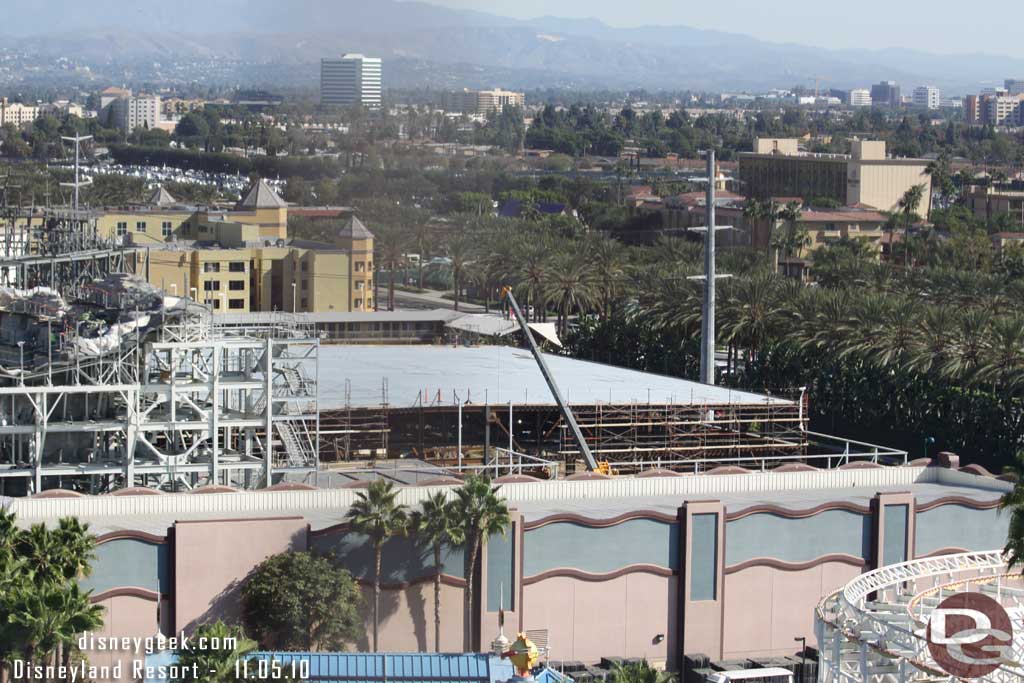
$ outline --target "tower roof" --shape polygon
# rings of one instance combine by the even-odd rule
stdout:
[[[283,208],[289,206],[263,179],[259,179],[248,191],[240,202],[236,206],[237,209],[246,209]]]
[[[154,190],[149,199],[148,204],[152,206],[162,207],[171,206],[178,203],[177,199],[161,186]]]
[[[365,240],[374,239],[374,236],[356,216],[352,216],[339,233],[339,237],[344,239],[359,240]]]

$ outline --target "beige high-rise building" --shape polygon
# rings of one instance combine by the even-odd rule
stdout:
[[[97,219],[98,230],[102,235],[147,248],[140,271],[151,283],[174,295],[190,296],[218,311],[364,312],[373,310],[373,260],[374,236],[354,215],[345,223],[331,243],[312,243],[288,238],[288,205],[262,180],[254,185],[232,211],[219,211],[183,205],[160,187],[145,205],[99,211]]]
[[[897,209],[899,200],[914,185],[923,185],[924,194],[919,212],[923,214],[929,205],[931,181],[925,171],[929,162],[922,159],[888,158],[884,142],[853,140],[851,155],[795,153],[796,140],[757,139],[754,144],[755,152],[739,154],[739,177],[748,196],[763,199],[777,197],[809,199],[827,198],[849,206],[859,206],[888,211]]]
[[[491,90],[472,90],[466,89],[447,93],[444,103],[444,110],[466,114],[485,116],[493,112],[500,111],[506,106],[522,107],[526,101],[523,93],[503,90],[499,88]]]

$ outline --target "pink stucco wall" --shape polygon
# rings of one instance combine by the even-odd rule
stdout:
[[[98,637],[109,638],[135,637],[144,638],[157,634],[159,628],[158,619],[158,601],[127,595],[120,595],[101,600],[96,603],[104,609],[103,618],[104,626],[93,634]],[[91,665],[100,666],[111,666],[120,659],[122,663],[121,681],[132,681],[132,660],[145,661],[145,652],[138,652],[87,651],[83,653]]]
[[[677,641],[677,578],[637,572],[604,581],[586,581],[570,577],[555,577],[525,586],[523,596],[523,619],[525,629],[548,629],[551,658],[595,662],[603,656],[616,655],[647,658],[651,662],[665,662]],[[666,638],[658,644],[653,641],[659,633]]]
[[[236,621],[239,613],[239,590],[249,572],[269,556],[289,551],[305,551],[307,542],[307,522],[300,518],[179,522],[175,526],[174,590],[175,602],[175,631],[190,630],[202,623],[219,619]]]
[[[839,588],[865,570],[859,567],[839,562],[827,562],[804,570],[791,571],[765,566],[755,566],[725,576],[723,627],[723,658],[730,659],[757,656],[789,655],[799,650],[799,644],[793,640],[797,637],[806,637],[809,644],[814,644],[813,621],[815,607],[822,597]]]
[[[381,597],[381,619],[379,635],[379,648],[384,651],[413,652],[434,650],[434,597],[432,579],[399,589],[383,589]],[[463,616],[463,588],[441,583],[441,640],[442,652],[460,652],[464,651],[462,634]],[[361,583],[364,605],[365,636],[355,643],[357,651],[370,651],[372,632],[372,606],[373,594],[372,585]]]

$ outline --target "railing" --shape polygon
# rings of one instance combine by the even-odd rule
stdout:
[[[974,585],[996,584],[996,595],[1002,595],[1001,584],[1006,579],[1020,580],[1020,575],[1009,575],[1003,553],[996,550],[918,559],[881,568],[855,578],[838,591],[824,598],[816,610],[816,632],[820,650],[819,679],[821,683],[902,683],[951,679],[933,660],[928,643],[920,627],[927,622],[931,609],[938,604],[935,594],[960,592]],[[1019,682],[1024,676],[1024,670],[1018,664],[1002,666],[980,680],[1002,683]],[[1013,660],[1019,663],[1024,656],[1024,635],[1021,610],[1008,610],[1014,623]],[[937,585],[937,577],[948,577],[948,582]]]

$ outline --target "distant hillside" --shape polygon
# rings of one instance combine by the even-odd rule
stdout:
[[[846,88],[891,78],[908,88],[928,82],[953,91],[976,91],[980,83],[1024,73],[1024,60],[982,55],[938,56],[907,50],[831,50],[765,42],[746,36],[679,26],[618,29],[597,21],[552,18],[519,21],[477,12],[454,10],[422,3],[391,0],[191,0],[137,0],[129,11],[121,0],[98,0],[78,4],[57,0],[41,0],[32,4],[18,3],[5,10],[3,31],[14,36],[3,43],[31,53],[124,63],[139,60],[215,58],[309,66],[312,79],[320,57],[358,50],[396,60],[396,65],[427,64],[438,70],[435,80],[473,85],[479,80],[520,87],[583,87],[726,90],[783,87],[807,83],[811,75],[828,74],[829,86]],[[390,85],[403,84],[411,74],[402,68],[388,72]],[[466,78],[469,65],[477,67],[479,79]]]

